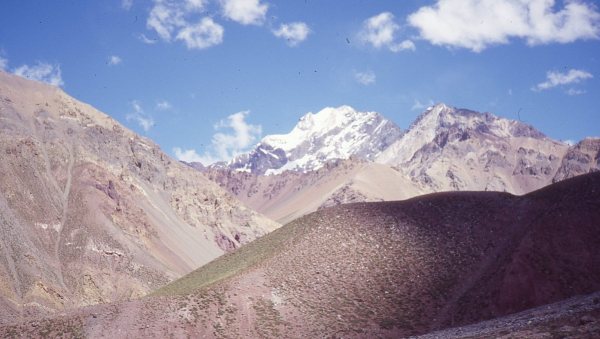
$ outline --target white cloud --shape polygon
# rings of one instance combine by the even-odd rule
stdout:
[[[269,6],[259,0],[220,0],[223,16],[244,25],[261,25],[264,23],[266,14]]]
[[[361,30],[358,35],[359,39],[364,43],[369,44],[378,49],[383,48],[387,48],[393,52],[397,52],[405,50],[415,50],[416,48],[414,44],[411,40],[404,40],[398,43],[396,39],[396,34],[400,27],[394,20],[393,14],[389,12],[383,12],[364,21]]]
[[[135,119],[140,126],[141,126],[143,130],[147,132],[148,131],[153,127],[155,123],[152,117],[147,116],[143,116],[137,115],[139,116],[135,116]]]
[[[174,147],[173,150],[174,153],[176,158],[180,161],[189,162],[187,163],[195,162],[199,162],[204,164],[208,164],[204,158],[198,154],[196,150],[192,149],[185,149],[185,150],[178,147]]]
[[[193,149],[183,149],[176,147],[173,150],[178,160],[190,162],[200,162],[206,165],[214,163],[218,161],[227,161],[244,152],[257,141],[262,132],[262,126],[249,124],[244,120],[250,111],[243,111],[228,116],[226,120],[222,120],[213,127],[217,132],[213,135],[210,148],[201,156]],[[229,133],[219,132],[224,129],[229,130]]]
[[[275,36],[286,40],[287,44],[291,46],[295,46],[306,39],[311,31],[307,24],[303,22],[294,22],[287,24],[281,24],[277,30],[272,31]]]
[[[154,6],[151,10],[147,22],[147,27],[156,31],[156,32],[160,38],[166,41],[170,41],[172,37],[173,32],[179,28],[186,26],[187,24],[184,19],[185,7],[179,4],[168,1],[163,1],[157,0]]]
[[[4,58],[1,55],[0,57],[0,70],[4,70],[7,69],[8,63],[8,59]]]
[[[369,70],[370,71],[360,72],[355,72],[354,74],[355,80],[359,83],[363,85],[370,85],[375,83],[376,81],[376,77],[375,73]]]
[[[174,39],[184,42],[188,49],[204,49],[222,43],[223,39],[224,30],[222,26],[215,22],[209,17],[203,17],[196,21],[196,23],[192,23],[191,19],[202,13],[206,4],[207,0],[155,0],[146,23],[147,28],[155,31],[160,39],[169,43]],[[147,44],[152,44],[156,42],[148,38],[142,34],[139,39]]]
[[[47,83],[54,86],[63,86],[64,84],[61,74],[61,70],[60,65],[54,63],[54,65],[42,62],[37,62],[34,66],[24,65],[14,69],[13,73],[19,76],[30,79],[38,81]]]
[[[390,45],[389,47],[392,52],[398,52],[406,50],[416,51],[416,47],[412,40],[404,40],[399,43]]]
[[[584,90],[577,89],[571,88],[570,88],[566,91],[566,95],[567,94],[571,96],[575,96],[584,94],[587,92]]]
[[[121,7],[126,10],[130,10],[133,4],[133,0],[122,0],[121,3]]]
[[[210,17],[204,17],[195,25],[188,25],[182,28],[177,35],[176,39],[184,41],[188,49],[204,49],[222,43],[224,30],[222,26],[216,23]]]
[[[416,111],[421,111],[425,109],[434,105],[434,104],[433,100],[430,99],[427,103],[423,103],[421,102],[417,99],[415,99],[413,104],[411,108],[411,110]]]
[[[146,44],[154,44],[158,41],[156,39],[152,39],[148,38],[145,34],[140,34],[138,37],[139,40]]]
[[[117,65],[122,63],[122,59],[118,56],[114,55],[110,56],[109,56],[107,64],[111,66]]]
[[[545,90],[558,86],[570,84],[579,83],[587,79],[593,78],[593,75],[587,71],[575,69],[570,69],[568,72],[562,73],[558,71],[551,71],[547,72],[545,81],[536,85],[532,90],[538,91]]]
[[[573,146],[577,143],[574,140],[570,139],[565,139],[567,140],[562,141],[566,144],[570,146]]]
[[[126,115],[127,121],[133,121],[137,123],[145,132],[149,131],[155,124],[154,119],[150,116],[145,113],[142,107],[140,102],[136,100],[131,102],[133,112]]]
[[[172,106],[168,101],[164,100],[161,100],[156,103],[156,109],[158,110],[162,110],[162,111],[166,110],[170,110],[172,107]]]
[[[204,9],[205,6],[208,1],[206,0],[185,0],[185,7],[189,10],[196,10],[200,11]]]
[[[509,43],[511,38],[518,38],[525,39],[528,45],[535,45],[553,43],[568,43],[581,39],[598,39],[600,34],[600,15],[593,4],[588,4],[581,0],[565,0],[563,8],[556,8],[555,0],[438,0],[435,5],[422,7],[407,17],[408,23],[419,30],[420,37],[435,45],[465,48],[470,49],[475,52],[479,52],[492,45],[505,44]]]

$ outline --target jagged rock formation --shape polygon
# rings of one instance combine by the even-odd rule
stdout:
[[[57,88],[0,72],[0,216],[0,322],[33,314],[51,312],[92,304],[138,297],[206,263],[227,251],[273,230],[279,225],[248,209],[200,173],[170,158],[154,143],[131,132],[103,113],[70,97]]]

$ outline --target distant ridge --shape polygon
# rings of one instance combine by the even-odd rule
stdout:
[[[234,160],[236,166],[205,167],[194,165],[253,209],[284,223],[323,207],[350,202],[399,200],[431,192],[471,190],[509,192],[515,194],[524,194],[558,181],[578,175],[600,170],[600,138],[587,138],[572,146],[549,138],[533,127],[524,123],[466,109],[458,109],[441,103],[427,108],[404,133],[395,127],[382,144],[382,134],[366,134],[355,132],[362,128],[354,123],[368,124],[364,117],[376,117],[385,126],[393,124],[374,113],[359,113],[346,106],[335,109],[327,108],[316,114],[309,114],[287,135],[266,136],[255,150]],[[301,145],[302,159],[321,159],[316,167],[294,167],[298,162],[287,162],[286,151],[266,145],[276,144],[283,145]],[[357,135],[356,140],[361,140],[361,152],[332,153],[322,156],[324,149],[338,150],[336,142],[329,144],[329,140],[353,140],[352,135]],[[342,121],[353,121],[346,129],[333,128],[337,123],[328,123],[321,126],[326,137],[314,139],[310,136],[318,126],[316,120],[336,121],[331,115]],[[278,154],[277,159],[285,161],[274,163],[272,154]],[[383,148],[372,145],[388,145]],[[293,136],[293,143],[287,140]]]

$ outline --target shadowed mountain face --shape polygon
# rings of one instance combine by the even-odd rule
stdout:
[[[566,180],[519,198],[506,193],[482,192],[437,193],[399,202],[364,203],[344,205],[322,210],[301,218],[220,258],[155,292],[153,297],[131,302],[93,307],[69,315],[43,321],[51,330],[69,328],[90,335],[126,334],[141,337],[171,334],[176,336],[309,337],[361,337],[414,335],[494,318],[600,289],[600,172]],[[3,333],[18,331],[35,334],[42,322],[3,327]]]
[[[0,72],[0,216],[0,322],[30,314],[52,312],[79,306],[138,297],[192,270],[222,254],[276,228],[277,224],[247,209],[200,173],[171,159],[149,140],[138,136],[104,114],[70,97],[57,88]]]

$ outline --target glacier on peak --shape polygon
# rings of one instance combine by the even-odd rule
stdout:
[[[401,129],[392,122],[375,112],[360,112],[349,106],[345,105],[337,107],[326,107],[316,113],[309,112],[299,119],[298,123],[289,133],[265,136],[254,149],[233,159],[228,165],[229,169],[248,171],[257,174],[276,174],[288,170],[306,171],[319,169],[328,161],[336,159],[347,159],[353,156],[361,157],[371,160],[378,154],[397,139],[402,133]]]

